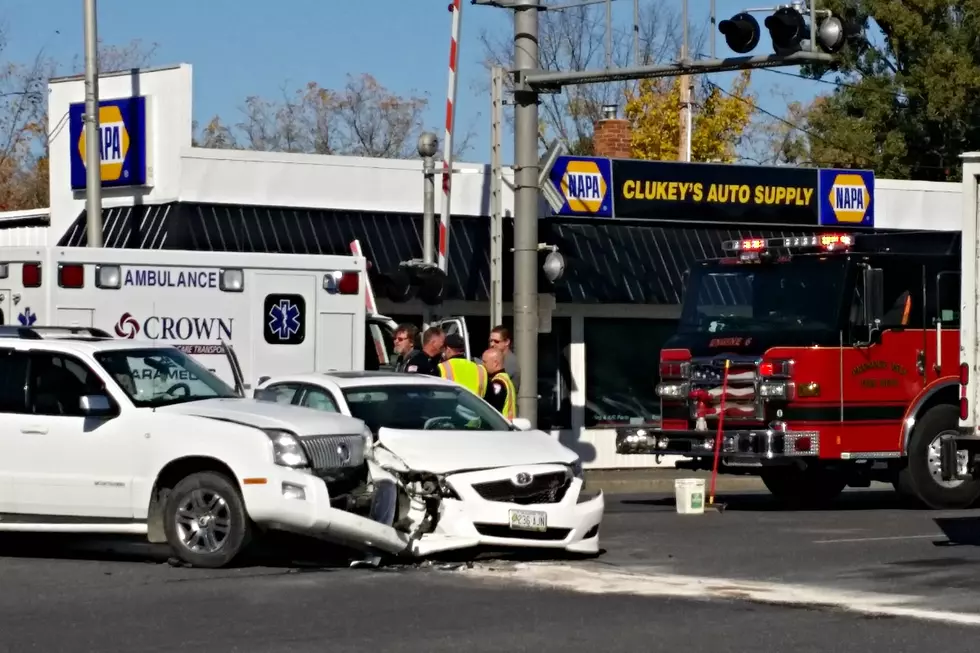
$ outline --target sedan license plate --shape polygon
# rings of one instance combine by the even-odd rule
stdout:
[[[545,532],[547,529],[547,513],[538,511],[510,510],[509,513],[510,529],[517,530]]]

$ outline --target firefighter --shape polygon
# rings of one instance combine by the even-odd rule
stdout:
[[[415,373],[441,377],[440,366],[445,339],[445,335],[442,329],[434,326],[425,330],[422,337],[422,349],[407,361],[403,371],[407,373]]]
[[[439,375],[443,378],[456,382],[482,398],[486,393],[488,381],[488,373],[482,364],[471,361],[465,358],[465,343],[462,337],[457,334],[450,334],[445,337],[444,361],[438,365]]]
[[[484,366],[489,374],[489,381],[484,399],[500,412],[508,421],[512,421],[516,416],[516,388],[511,378],[504,368],[504,353],[497,348],[489,348],[484,353],[482,358]]]

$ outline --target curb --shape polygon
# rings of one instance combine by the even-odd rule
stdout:
[[[704,479],[706,487],[710,484],[711,473],[667,468],[661,469],[618,470],[585,470],[585,485],[588,490],[601,490],[606,494],[674,493],[674,480],[684,478]],[[768,491],[759,477],[752,475],[725,475],[719,474],[716,480],[716,492],[764,492]]]

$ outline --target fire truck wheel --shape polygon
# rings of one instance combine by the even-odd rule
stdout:
[[[761,475],[763,482],[776,499],[792,505],[816,507],[830,503],[839,496],[846,486],[846,478],[841,474],[817,467],[809,467],[803,470],[792,467],[775,467],[762,470]]]
[[[956,430],[958,425],[958,407],[946,404],[933,407],[926,412],[915,426],[908,447],[907,465],[899,474],[897,486],[906,492],[912,490],[920,501],[931,509],[962,509],[970,507],[980,498],[980,480],[968,481],[943,481],[939,464],[939,439],[942,434]]]

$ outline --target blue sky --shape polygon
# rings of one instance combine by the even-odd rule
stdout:
[[[202,123],[217,113],[233,124],[241,117],[238,108],[248,94],[276,97],[283,82],[296,86],[313,80],[328,88],[342,86],[347,73],[371,73],[384,85],[397,93],[427,92],[431,100],[425,123],[441,136],[444,120],[450,26],[449,0],[380,0],[352,2],[337,0],[169,0],[98,0],[99,37],[108,44],[123,44],[135,38],[159,44],[155,64],[190,63],[194,66],[194,115]],[[82,53],[82,3],[78,0],[4,0],[0,18],[9,30],[10,41],[4,58],[9,61],[30,61],[43,46],[49,55],[67,63]],[[478,134],[465,160],[489,161],[489,97],[474,92],[471,85],[487,75],[481,64],[484,54],[479,34],[485,29],[507,36],[511,30],[510,11],[473,5],[464,0],[457,123],[461,129],[472,126]],[[827,85],[759,70],[752,85],[763,108],[781,115],[786,103],[774,91],[789,92],[801,102],[830,89]],[[699,26],[707,21],[709,0],[690,0],[691,22]],[[717,0],[719,21],[746,7],[741,0]],[[632,13],[632,1],[616,0],[616,13],[628,20]],[[680,0],[642,0],[644,4],[678,8]],[[504,145],[504,159],[510,160],[511,139],[508,133]],[[717,55],[729,54],[719,34]],[[768,52],[769,42],[765,34],[757,52]],[[718,84],[726,85],[731,76],[719,75]]]

